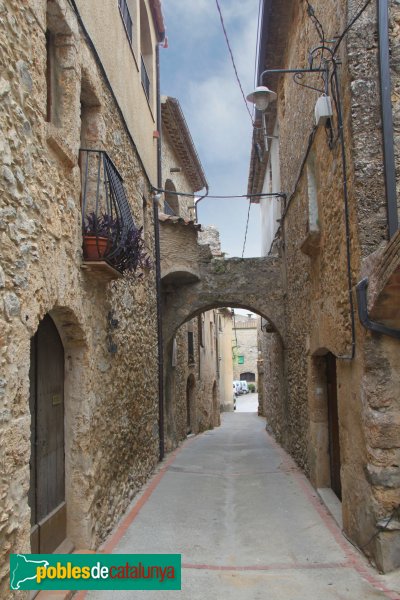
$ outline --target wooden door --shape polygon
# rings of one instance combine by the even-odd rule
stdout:
[[[329,353],[326,358],[327,388],[328,412],[329,440],[330,469],[331,487],[341,501],[341,478],[340,474],[341,466],[340,448],[339,425],[337,394],[336,357]]]
[[[194,385],[194,379],[192,375],[190,375],[187,380],[186,395],[187,420],[187,434],[190,434],[192,430],[192,413],[193,407]]]
[[[31,420],[31,477],[29,499],[31,510],[32,536],[31,534],[32,552],[48,553],[54,551],[66,536],[65,475],[64,446],[64,349],[57,330],[50,316],[46,316],[40,324],[37,332],[31,343],[30,398]]]

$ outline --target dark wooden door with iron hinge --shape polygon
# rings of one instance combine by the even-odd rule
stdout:
[[[30,391],[31,429],[31,447],[29,504],[31,508],[31,541],[32,553],[49,553],[54,551],[66,537],[65,470],[64,447],[64,349],[58,332],[51,317],[47,315],[41,322],[37,332],[31,342]]]
[[[326,359],[327,393],[328,407],[329,443],[330,466],[331,488],[341,501],[342,496],[341,481],[341,477],[340,473],[341,467],[339,423],[337,391],[336,357],[332,354],[327,354]]]

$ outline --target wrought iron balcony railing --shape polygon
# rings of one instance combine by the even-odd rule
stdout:
[[[113,162],[105,151],[82,149],[80,153],[80,158],[82,182],[82,218],[84,253],[84,259],[88,261],[105,261],[116,270],[122,272],[126,269],[135,269],[133,252],[141,235],[141,231],[135,225],[123,185],[123,180]]]
[[[126,32],[131,45],[132,43],[132,24],[133,26],[132,20],[126,0],[119,0],[119,7],[121,15],[126,31]]]
[[[141,58],[141,79],[144,90],[148,101],[150,101],[150,81],[146,67],[143,57],[142,55]]]

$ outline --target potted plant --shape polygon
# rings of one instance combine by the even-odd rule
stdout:
[[[145,243],[142,236],[143,227],[139,228],[133,227],[135,228],[130,229],[124,239],[120,242],[119,265],[122,271],[126,270],[131,272],[136,271],[138,267],[145,269],[151,268],[151,261],[145,249]]]
[[[112,246],[117,224],[117,220],[110,215],[105,213],[99,216],[93,212],[85,216],[83,227],[83,251],[85,260],[98,260],[103,259]]]

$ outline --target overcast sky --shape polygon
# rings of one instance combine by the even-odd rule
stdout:
[[[252,125],[236,80],[220,22],[215,0],[162,0],[169,45],[168,49],[160,49],[161,61],[161,93],[178,98],[182,108],[206,174],[210,188],[210,195],[246,194],[251,146]],[[258,9],[259,0],[219,0],[242,84],[246,96],[253,89]],[[248,207],[248,199],[205,199],[199,205],[199,221],[205,225],[215,225],[220,231],[223,250],[230,256],[241,256],[244,238]],[[258,205],[252,205],[245,256],[260,256],[260,222]]]

